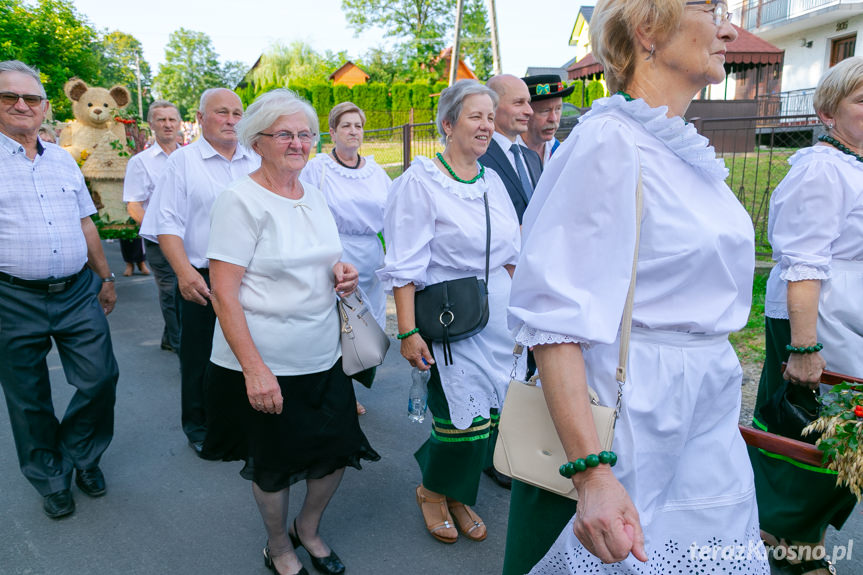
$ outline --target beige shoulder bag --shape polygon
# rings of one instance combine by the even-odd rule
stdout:
[[[514,369],[500,418],[499,434],[495,448],[493,461],[496,469],[506,475],[523,482],[571,499],[578,500],[578,494],[571,480],[560,475],[559,467],[568,461],[549,412],[542,389],[536,386],[537,374],[526,382],[516,378]],[[632,312],[643,208],[641,168],[636,189],[636,236],[631,278],[621,324],[619,360],[615,375],[619,386],[615,408],[601,405],[595,391],[589,387],[590,406],[598,437],[603,450],[611,450],[616,421],[620,411],[625,380],[632,320]],[[522,346],[517,345],[514,354],[517,360],[522,352]]]

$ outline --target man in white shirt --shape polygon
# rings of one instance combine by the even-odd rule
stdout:
[[[147,121],[155,136],[154,144],[131,158],[128,163],[124,183],[123,198],[127,205],[127,211],[140,227],[156,184],[164,171],[170,154],[179,148],[177,137],[181,122],[179,111],[176,105],[165,100],[157,100],[150,104]],[[176,277],[170,265],[156,242],[144,239],[146,254],[151,266],[159,294],[159,302],[165,325],[161,340],[161,349],[171,351],[179,351],[180,329],[178,306],[176,301],[177,283]]]
[[[527,131],[529,121],[533,113],[530,103],[530,94],[526,84],[520,78],[510,75],[493,76],[486,85],[498,94],[499,101],[495,114],[495,131],[489,144],[487,152],[479,158],[481,164],[496,171],[503,181],[506,187],[517,213],[520,223],[542,169],[541,160],[537,154],[522,144],[520,136]]]
[[[78,488],[88,496],[99,497],[106,493],[105,479],[98,465],[113,436],[115,393],[119,374],[106,317],[113,310],[116,300],[113,277],[105,257],[97,229],[90,217],[96,211],[81,173],[71,155],[57,145],[41,141],[37,136],[49,106],[38,72],[20,61],[0,61],[0,380],[8,409],[21,472],[43,497],[43,512],[54,519],[74,513],[75,505],[70,488],[74,470]],[[58,350],[66,381],[76,388],[61,422],[56,418],[46,357],[54,342]]]
[[[206,433],[206,417],[203,386],[205,371],[210,357],[216,317],[210,301],[208,260],[206,256],[210,227],[210,209],[217,196],[231,182],[247,175],[259,167],[260,159],[255,153],[238,145],[235,127],[243,115],[242,102],[234,92],[223,88],[214,88],[202,93],[197,117],[203,133],[198,140],[178,150],[168,158],[164,174],[157,184],[142,224],[141,235],[146,239],[157,241],[177,277],[181,328],[179,352],[181,375],[182,426],[191,447],[200,455]]]
[[[530,103],[533,113],[529,121],[527,131],[521,136],[528,148],[539,154],[543,167],[556,149],[561,142],[554,137],[560,124],[563,102],[563,98],[575,91],[573,86],[564,88],[559,76],[555,75],[536,75],[522,78],[528,88],[530,96]]]

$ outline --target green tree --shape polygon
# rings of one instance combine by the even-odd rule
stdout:
[[[177,104],[183,117],[189,120],[193,119],[201,93],[207,89],[217,87],[232,87],[236,84],[229,84],[209,36],[204,33],[181,28],[171,33],[165,53],[165,62],[159,66],[159,71],[154,80],[154,89],[160,96]]]
[[[311,46],[301,41],[296,41],[289,44],[275,43],[263,54],[257,66],[246,75],[245,81],[255,85],[260,88],[289,87],[296,85],[310,86],[329,82],[328,76],[348,59],[345,52],[335,55],[329,52],[324,56],[315,51]],[[342,57],[342,61],[337,64],[335,60]]]
[[[129,89],[132,97],[131,101],[127,108],[130,113],[138,114],[137,66],[140,65],[141,79],[141,97],[144,108],[141,112],[141,117],[145,119],[151,97],[150,90],[152,79],[150,64],[141,56],[143,52],[141,43],[135,37],[120,31],[114,31],[104,35],[101,40],[101,67],[102,83],[106,88],[118,84],[123,85]]]
[[[39,0],[34,6],[19,0],[0,0],[0,60],[17,59],[39,69],[56,118],[62,120],[71,118],[71,104],[63,91],[63,86],[69,78],[76,76],[89,83],[97,83],[101,80],[100,67],[100,50],[96,31],[76,10],[70,1],[62,0]]]
[[[491,77],[493,69],[493,61],[486,5],[484,0],[466,0],[464,4],[462,28],[462,58],[467,60],[480,80],[484,81]]]
[[[378,28],[384,31],[384,36],[397,39],[414,62],[426,62],[438,54],[443,47],[447,33],[453,26],[455,0],[342,0],[342,10],[348,22],[358,34],[372,28]]]

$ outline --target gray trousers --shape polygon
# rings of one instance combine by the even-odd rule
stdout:
[[[162,252],[158,243],[147,240],[143,240],[146,247],[146,256],[153,274],[158,290],[160,307],[165,326],[163,332],[161,342],[163,346],[167,345],[178,352],[180,345],[180,331],[179,308],[177,300],[177,279],[173,270]]]
[[[61,293],[50,293],[0,282],[0,381],[5,395],[20,467],[24,475],[41,495],[45,495],[70,488],[73,467],[86,470],[96,465],[113,438],[115,393],[119,372],[113,352],[108,323],[96,296],[101,288],[100,279],[87,269],[75,283]],[[55,415],[46,357],[51,348],[52,340],[56,344],[67,381],[77,389],[60,422]]]

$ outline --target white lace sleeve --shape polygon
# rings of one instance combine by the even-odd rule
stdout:
[[[793,282],[807,280],[820,280],[829,279],[831,276],[828,266],[826,272],[822,266],[815,266],[803,264],[793,264],[781,272],[780,279]]]
[[[518,332],[516,336],[516,342],[526,347],[530,347],[540,345],[566,343],[574,343],[582,345],[585,349],[589,347],[589,343],[581,339],[561,334],[539,330],[524,324]]]

